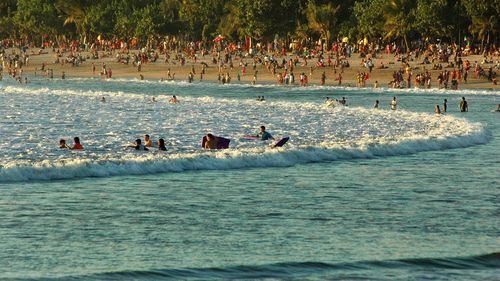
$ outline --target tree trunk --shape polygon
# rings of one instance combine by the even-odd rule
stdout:
[[[406,34],[403,36],[403,37],[406,49],[405,51],[406,53],[409,52],[409,47]]]

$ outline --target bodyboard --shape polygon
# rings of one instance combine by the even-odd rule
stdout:
[[[216,137],[217,143],[216,149],[225,149],[229,148],[230,139],[225,138],[221,137]],[[205,144],[207,140],[206,136],[205,135],[202,139],[202,145],[201,143],[202,148],[205,148]]]
[[[285,137],[283,138],[282,138],[273,145],[273,148],[277,147],[281,147],[287,143],[290,138],[289,137]]]

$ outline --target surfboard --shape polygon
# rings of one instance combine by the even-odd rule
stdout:
[[[253,135],[245,135],[241,137],[243,138],[241,139],[250,140],[260,140],[260,137]]]
[[[282,147],[284,145],[288,142],[290,138],[288,137],[284,137],[282,138],[273,145],[273,148],[278,147]]]
[[[216,137],[217,143],[216,149],[225,149],[229,148],[230,139],[225,138],[221,137]],[[205,144],[207,140],[206,136],[205,135],[202,139],[202,145],[201,143],[202,148],[205,148]]]

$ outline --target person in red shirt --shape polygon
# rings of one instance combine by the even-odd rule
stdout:
[[[76,150],[82,150],[84,149],[80,142],[80,141],[79,137],[74,137],[74,145],[69,149]]]

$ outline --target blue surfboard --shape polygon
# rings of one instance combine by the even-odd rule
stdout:
[[[283,137],[272,146],[273,148],[277,147],[281,147],[287,143],[288,142],[290,138],[288,137]]]

